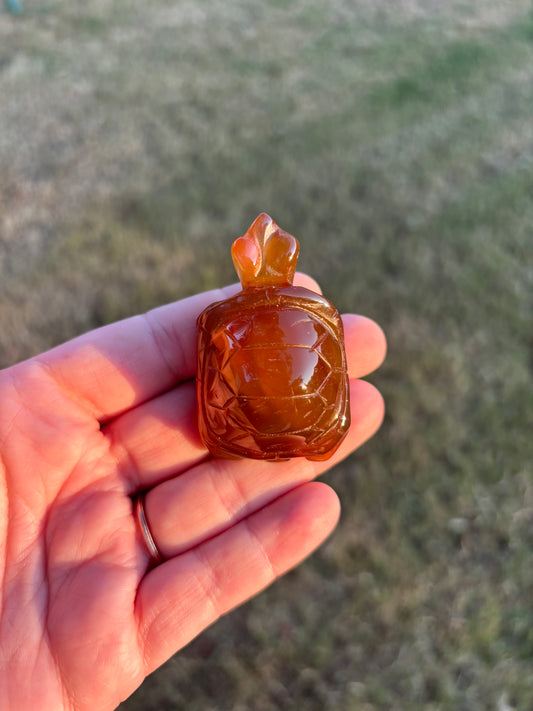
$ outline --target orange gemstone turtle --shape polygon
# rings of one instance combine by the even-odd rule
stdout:
[[[347,433],[350,422],[349,393],[342,323],[339,313],[327,299],[310,290],[292,285],[299,249],[298,241],[280,228],[267,214],[261,213],[244,236],[236,240],[232,247],[232,257],[243,288],[235,297],[212,304],[198,317],[198,355],[197,386],[199,431],[204,444],[215,457],[242,457],[277,461],[299,456],[314,460],[328,459],[337,448]]]

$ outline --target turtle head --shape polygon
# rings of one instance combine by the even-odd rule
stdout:
[[[237,239],[232,246],[232,256],[233,262],[243,288],[251,287],[288,286],[292,284],[299,252],[299,243],[293,236],[280,229],[270,216],[265,213],[261,213],[243,236]]]

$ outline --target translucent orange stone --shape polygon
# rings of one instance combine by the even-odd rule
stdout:
[[[310,290],[292,285],[299,249],[298,241],[280,228],[267,214],[261,213],[244,236],[236,240],[232,247],[232,258],[243,288],[235,297],[212,304],[198,317],[198,353],[197,386],[199,431],[203,441],[213,456],[279,460],[300,456],[313,460],[328,459],[346,435],[350,422],[349,392],[342,322],[339,313],[327,299]]]

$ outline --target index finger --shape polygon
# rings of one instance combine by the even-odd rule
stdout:
[[[180,382],[194,376],[196,368],[196,318],[209,304],[234,296],[240,289],[240,285],[234,284],[224,288],[201,293],[183,300],[162,306],[148,312],[91,331],[15,367],[23,368],[35,363],[66,392],[101,422],[111,419],[117,415],[170,389]],[[296,274],[295,284],[319,291],[317,283],[305,274]]]

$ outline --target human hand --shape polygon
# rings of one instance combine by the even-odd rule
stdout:
[[[208,304],[238,292],[235,286],[198,295],[94,331],[0,373],[0,708],[15,711],[104,711],[115,708],[156,668],[222,614],[243,602],[307,556],[330,532],[338,519],[339,501],[329,486],[311,481],[368,439],[380,427],[384,403],[373,386],[357,379],[378,367],[386,353],[383,332],[369,318],[345,316],[345,339],[351,383],[352,428],[340,448],[327,463],[298,459],[276,464],[251,460],[215,460],[208,455],[197,433],[194,376],[196,364],[196,317]],[[145,510],[155,540],[166,561],[154,568],[133,513],[133,498],[146,489]],[[298,275],[295,283],[318,290],[310,278]]]

